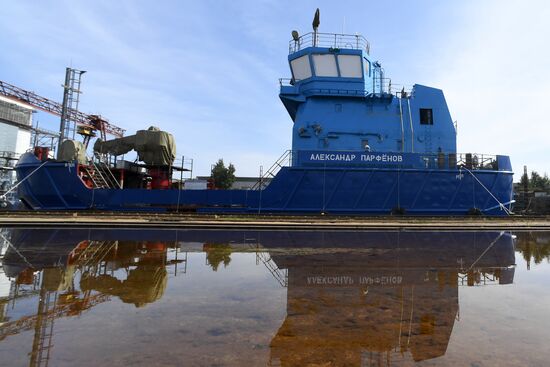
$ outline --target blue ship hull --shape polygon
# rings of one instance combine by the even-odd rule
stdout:
[[[120,211],[189,211],[218,213],[347,214],[386,215],[396,211],[413,215],[464,215],[477,211],[487,215],[506,215],[511,204],[513,175],[508,157],[499,156],[499,170],[478,170],[456,169],[344,166],[305,166],[283,167],[264,190],[199,190],[97,189],[88,188],[78,176],[76,163],[49,161],[41,167],[42,162],[29,153],[22,157],[16,167],[18,178],[22,182],[19,188],[19,196],[25,205],[36,210],[97,210]]]

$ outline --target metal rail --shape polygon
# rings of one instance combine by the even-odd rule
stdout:
[[[122,189],[122,187],[109,168],[106,164],[99,162],[101,163],[97,163],[93,161],[91,162],[94,168],[108,186],[110,188],[117,188]]]
[[[33,315],[31,316],[24,316],[20,319],[4,323],[0,328],[0,341],[4,340],[7,336],[19,334],[21,332],[34,329],[38,318],[45,315]],[[64,305],[56,305],[56,307],[47,311],[46,317],[58,318],[70,315],[70,313],[73,309],[74,305],[69,303]],[[110,300],[112,296],[102,293],[91,295],[87,300],[86,307],[79,312],[79,314],[90,309],[99,304]]]
[[[310,32],[303,35],[296,40],[289,41],[289,54],[291,54],[307,47],[319,47],[343,49],[353,49],[364,50],[370,55],[370,43],[361,35],[357,34],[353,35],[347,34]]]
[[[267,173],[263,174],[251,189],[252,190],[262,190],[270,183],[270,179],[274,178],[280,169],[285,166],[290,166],[292,162],[292,150],[287,150],[266,172]]]
[[[372,82],[369,86],[372,90],[365,90],[333,88],[311,89],[304,90],[304,94],[310,93],[314,93],[335,95],[356,96],[364,97],[383,94],[391,94],[399,98],[405,98],[412,93],[413,86],[392,83],[391,78],[383,78],[381,81],[380,78],[374,78]],[[300,79],[284,78],[279,78],[279,86],[282,87],[294,86],[297,82],[301,81]]]
[[[43,97],[31,91],[28,91],[0,80],[0,95],[10,98],[17,101],[22,102],[33,107],[58,116],[62,116],[62,104]],[[117,137],[123,137],[125,130],[112,124],[105,119],[98,115],[88,115],[74,109],[70,109],[67,113],[67,118],[79,125],[87,127],[96,130],[103,131],[107,134]]]

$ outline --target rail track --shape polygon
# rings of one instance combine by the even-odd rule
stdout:
[[[284,215],[250,215],[179,213],[110,212],[104,211],[0,211],[0,227],[51,227],[138,228],[200,228],[223,229],[270,229],[315,230],[366,230],[389,229],[426,230],[481,230],[485,229],[520,230],[550,230],[550,216],[528,216],[518,215],[503,217],[463,216],[446,217],[424,216],[353,216],[307,215],[294,216]]]

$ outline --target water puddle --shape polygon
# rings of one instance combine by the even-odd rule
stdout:
[[[422,365],[465,366],[546,365],[549,359],[550,301],[550,232],[447,232],[401,231],[373,232],[152,230],[20,229],[1,229],[2,265],[0,269],[0,360],[11,366],[182,366],[403,366]]]

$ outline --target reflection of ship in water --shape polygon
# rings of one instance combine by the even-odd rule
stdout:
[[[6,307],[10,301],[12,308],[22,299],[38,296],[37,308],[13,319],[4,312],[0,313],[0,341],[9,336],[28,330],[35,330],[30,358],[30,366],[47,366],[50,358],[55,318],[77,316],[97,305],[110,300],[112,296],[118,297],[122,302],[134,304],[137,308],[161,299],[167,284],[167,265],[185,262],[185,258],[168,261],[167,254],[170,247],[175,248],[174,243],[165,243],[153,241],[120,241],[113,239],[81,239],[94,237],[86,236],[82,237],[82,232],[37,229],[33,230],[13,230],[10,239],[4,238],[9,245],[2,262],[4,274],[13,280],[8,300],[0,300]]]
[[[170,245],[165,243],[144,241],[130,242],[111,240],[106,241],[84,240],[68,246],[62,243],[45,251],[36,251],[27,247],[19,248],[14,246],[7,251],[3,261],[4,273],[11,278],[16,278],[16,285],[35,285],[38,281],[41,287],[49,291],[64,291],[75,288],[75,280],[79,282],[78,287],[83,293],[96,291],[112,296],[116,296],[125,303],[132,303],[138,307],[155,301],[161,298],[167,283],[167,251]],[[125,269],[126,279],[122,279],[114,274],[121,269]],[[35,279],[37,275],[41,279]]]
[[[10,299],[12,303],[21,297],[39,295],[38,305],[33,314],[12,319],[4,319],[0,329],[0,341],[10,335],[26,330],[34,330],[31,366],[46,365],[51,351],[54,318],[78,315],[103,302],[116,298],[139,307],[159,300],[164,293],[170,272],[186,271],[187,252],[205,252],[206,264],[215,272],[221,266],[231,266],[231,255],[235,252],[255,252],[259,264],[264,264],[280,284],[287,287],[287,314],[278,331],[274,332],[270,347],[271,363],[284,365],[377,365],[408,356],[417,361],[438,357],[445,353],[455,320],[458,314],[458,285],[507,284],[513,282],[514,244],[510,234],[497,232],[393,232],[237,231],[176,231],[19,229],[12,231],[8,239],[11,243],[3,259],[4,273],[14,279]]]
[[[324,250],[317,248],[305,249],[295,254],[271,254],[279,269],[285,269],[287,276],[287,316],[271,343],[271,361],[274,365],[291,366],[319,365],[342,366],[368,365],[385,366],[408,358],[416,362],[443,356],[447,348],[455,320],[459,316],[458,285],[508,284],[513,282],[515,260],[513,239],[509,234],[490,232],[431,233],[421,232],[395,232],[391,233],[372,233],[367,237],[374,242],[367,247],[343,248],[344,242],[337,240],[341,233],[333,233],[328,240],[322,233],[318,235],[317,242]],[[330,251],[326,250],[328,244],[334,246]]]

